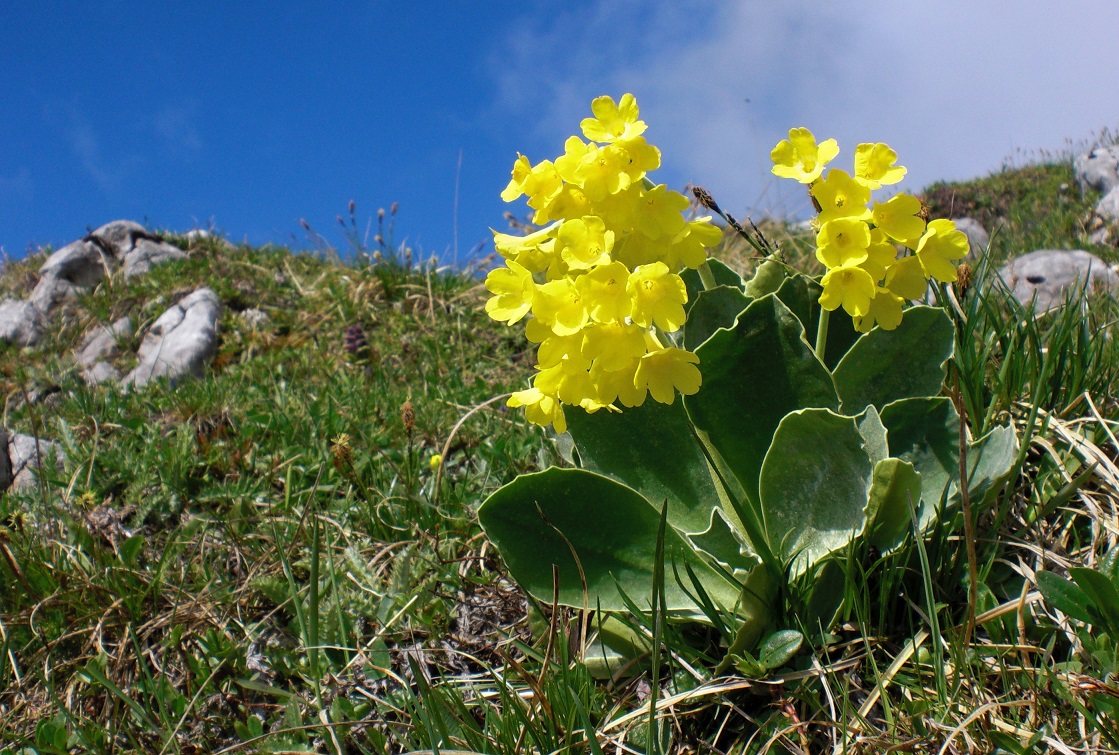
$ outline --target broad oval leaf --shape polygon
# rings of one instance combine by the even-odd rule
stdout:
[[[684,400],[688,413],[701,436],[721,461],[725,462],[751,500],[757,502],[759,476],[762,463],[779,423],[790,412],[806,407],[838,408],[838,400],[830,374],[804,341],[801,323],[782,301],[771,294],[751,303],[739,316],[732,330],[719,330],[697,350],[704,382],[700,391]]]
[[[1035,574],[1038,588],[1048,604],[1069,616],[1085,623],[1091,623],[1092,619],[1086,608],[1091,602],[1088,597],[1079,586],[1049,571],[1042,571]]]
[[[941,308],[917,306],[907,310],[899,327],[891,331],[876,328],[856,341],[836,367],[834,373],[836,386],[841,399],[844,413],[859,414],[868,404],[881,408],[892,402],[911,397],[934,396],[939,393],[946,375],[946,362],[954,352],[954,329],[951,321]]]
[[[712,258],[706,261],[717,286],[730,286],[742,289],[744,285],[742,277],[734,270],[721,261]],[[686,269],[679,273],[685,284],[688,298],[688,302],[695,302],[698,294],[705,289],[697,269]]]
[[[599,608],[614,611],[627,609],[621,593],[641,607],[649,608],[654,584],[655,550],[661,515],[641,494],[614,480],[585,470],[552,468],[539,473],[520,476],[491,495],[479,508],[479,520],[487,536],[499,549],[513,577],[535,598],[549,604],[553,599],[553,565],[558,568],[559,601],[567,606]],[[689,564],[711,598],[728,611],[736,607],[740,591],[710,567],[675,530],[666,527],[664,549],[666,557],[665,606],[668,610],[694,612],[699,608],[689,595],[692,585],[680,586],[673,573],[686,574],[685,564]],[[584,597],[579,567],[587,582],[587,593]]]
[[[758,662],[767,670],[774,670],[788,663],[797,653],[804,643],[805,637],[799,630],[780,630],[769,635],[763,640],[758,649]]]
[[[880,461],[875,465],[867,506],[867,528],[869,541],[881,551],[889,551],[901,544],[912,525],[922,495],[921,478],[913,464],[896,458],[888,458]]]
[[[763,465],[760,478],[761,507],[771,546],[793,564],[793,574],[800,574],[823,556],[844,546],[864,529],[869,488],[872,480],[873,465],[855,418],[839,415],[827,409],[807,409],[790,413],[781,421]]]
[[[621,413],[601,411],[591,414],[581,411],[568,412],[569,432],[579,452],[580,462],[584,468],[613,478],[629,486],[651,502],[668,501],[668,523],[684,532],[701,532],[709,527],[712,509],[719,507],[719,497],[705,456],[681,402],[666,405],[647,400],[642,406],[624,409]]]
[[[740,288],[729,286],[718,286],[708,290],[700,291],[687,314],[687,320],[684,327],[684,348],[692,352],[718,329],[732,327],[737,317],[753,300],[744,294]]]

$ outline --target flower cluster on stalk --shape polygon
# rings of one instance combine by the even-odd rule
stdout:
[[[539,347],[532,388],[514,393],[508,405],[525,407],[528,420],[565,432],[564,403],[591,411],[640,406],[649,394],[661,403],[672,403],[676,393],[694,394],[701,386],[696,354],[675,346],[668,336],[683,326],[688,292],[678,272],[704,264],[707,248],[721,241],[721,230],[706,217],[688,221],[684,214],[690,203],[683,195],[648,180],[646,174],[660,166],[660,152],[642,136],[646,128],[633,95],[624,94],[617,103],[607,95],[592,101],[592,116],[580,123],[586,141],[575,135],[566,140],[563,155],[534,164],[519,154],[502,197],[508,203],[526,195],[537,230],[524,236],[495,233],[495,247],[506,263],[488,274],[485,285],[492,295],[485,307],[490,316],[511,325],[525,319],[527,337]]]
[[[807,128],[794,128],[771,152],[773,174],[806,184],[819,213],[813,224],[817,231],[815,256],[825,267],[820,305],[829,312],[843,306],[859,331],[867,332],[876,324],[887,331],[900,325],[904,301],[924,298],[930,280],[955,282],[957,274],[954,262],[968,254],[968,237],[949,220],[941,219],[926,222],[920,201],[915,196],[900,193],[883,202],[871,201],[871,191],[900,182],[907,170],[897,164],[898,154],[884,143],[860,143],[855,149],[853,175],[837,168],[824,169],[840,150],[834,138],[818,143]]]

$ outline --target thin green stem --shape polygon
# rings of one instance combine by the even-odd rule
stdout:
[[[717,284],[714,275],[706,259],[698,268],[698,271],[704,290],[712,290]]]
[[[816,341],[814,350],[818,358],[821,362],[825,362],[825,351],[828,333],[830,311],[821,306],[820,311]]]

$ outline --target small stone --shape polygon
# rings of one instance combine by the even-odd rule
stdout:
[[[82,379],[89,385],[96,385],[106,383],[118,383],[121,379],[121,372],[109,363],[104,361],[97,361],[82,371],[81,375]]]
[[[975,259],[986,252],[990,244],[990,238],[989,234],[978,221],[969,217],[961,217],[952,220],[958,230],[964,232],[968,239],[969,245],[969,252],[966,259]]]
[[[126,317],[120,319],[109,326],[102,326],[94,329],[86,338],[75,360],[80,366],[89,367],[97,362],[116,358],[120,352],[119,342],[123,339],[131,337],[133,332],[131,320]]]
[[[1036,250],[1016,258],[999,270],[999,275],[1020,302],[1026,306],[1032,299],[1036,300],[1035,312],[1041,313],[1061,305],[1068,289],[1088,281],[1087,288],[1089,292],[1102,288],[1114,292],[1119,278],[1103,260],[1083,250]]]
[[[271,325],[272,321],[271,317],[265,311],[255,308],[250,308],[240,312],[240,317],[243,323],[250,328],[257,329],[261,329]]]
[[[1083,155],[1078,156],[1074,161],[1074,172],[1075,178],[1082,192],[1089,188],[1105,194],[1119,185],[1119,144],[1105,147],[1098,147]]]
[[[60,446],[55,442],[21,434],[8,434],[7,453],[10,463],[12,480],[9,489],[15,491],[27,489],[34,486],[36,478],[35,474],[42,463],[53,457],[58,470],[62,471],[65,457]]]
[[[1105,194],[1098,202],[1095,211],[1098,216],[1108,223],[1112,223],[1119,222],[1119,184]]]

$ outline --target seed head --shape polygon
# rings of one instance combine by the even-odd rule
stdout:
[[[415,425],[415,414],[413,405],[411,401],[407,399],[404,403],[401,409],[401,421],[406,432],[410,434],[414,431]]]

